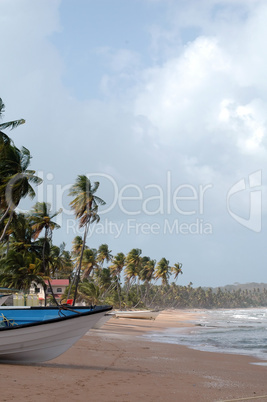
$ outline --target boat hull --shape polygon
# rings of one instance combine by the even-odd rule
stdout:
[[[96,306],[92,307],[86,306],[74,306],[76,307],[68,306],[62,306],[58,307],[52,306],[45,307],[29,306],[0,306],[0,320],[2,315],[8,319],[14,320],[14,322],[18,325],[35,323],[38,321],[43,321],[51,319],[67,317],[68,316],[76,315],[79,313],[91,312],[95,312],[99,310],[102,310],[103,306]]]
[[[66,351],[100,320],[112,307],[106,307],[101,310],[95,311],[88,311],[83,313],[61,318],[52,319],[37,323],[28,324],[0,329],[0,362],[11,363],[37,363],[47,361],[57,357]]]
[[[108,313],[106,314],[98,321],[97,322],[92,328],[93,329],[100,329],[106,322],[110,320],[114,315],[113,313]]]

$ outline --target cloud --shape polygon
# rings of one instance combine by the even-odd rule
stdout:
[[[262,41],[265,36],[266,28],[263,22],[267,7],[262,2],[258,3],[258,8],[245,18],[240,18],[238,26],[234,31],[239,34],[231,41],[226,30],[229,26],[229,21],[231,8],[229,2],[216,2],[226,5],[223,14],[226,19],[222,20],[222,10],[217,13],[216,19],[220,19],[219,29],[215,31],[213,19],[204,27],[209,34],[203,35],[186,44],[178,56],[170,58],[161,65],[145,70],[142,75],[142,83],[135,101],[135,113],[146,117],[157,133],[157,141],[166,146],[169,145],[181,155],[186,155],[197,160],[200,166],[208,166],[212,169],[223,171],[225,159],[229,153],[241,163],[244,154],[256,155],[253,163],[260,157],[265,156],[266,120],[264,114],[266,107],[266,95],[260,90],[262,82],[262,75],[267,57],[265,51],[261,52],[259,48],[264,47]],[[213,162],[216,152],[221,163]],[[231,35],[234,28],[230,25]]]
[[[115,241],[111,234],[90,239],[90,245],[108,242],[114,250],[127,252],[131,247],[139,247],[154,258],[161,258],[163,253],[171,260],[183,260],[185,269],[182,281],[201,281],[202,272],[199,273],[199,260],[204,267],[204,277],[211,271],[214,282],[224,267],[221,261],[227,252],[229,282],[236,280],[241,281],[239,277],[232,280],[230,259],[234,252],[231,245],[242,234],[243,251],[242,264],[258,249],[253,246],[250,256],[248,245],[253,244],[253,232],[245,236],[245,229],[232,220],[226,209],[226,196],[231,186],[243,178],[248,182],[249,174],[260,169],[266,170],[266,89],[265,70],[267,56],[265,44],[267,8],[264,1],[201,1],[150,1],[150,7],[159,6],[164,11],[157,20],[147,20],[146,28],[151,34],[149,47],[131,50],[122,47],[121,43],[94,48],[97,65],[104,64],[103,75],[96,74],[92,65],[77,70],[75,60],[68,70],[62,49],[53,35],[57,34],[65,41],[67,28],[71,26],[71,15],[63,18],[64,2],[49,0],[34,2],[27,0],[4,1],[0,5],[1,59],[1,95],[6,105],[5,120],[25,117],[26,125],[11,133],[17,145],[26,145],[33,154],[32,167],[42,171],[45,179],[44,197],[54,197],[54,210],[60,207],[56,194],[56,186],[63,187],[73,183],[78,174],[97,173],[110,176],[115,181],[119,192],[126,185],[138,186],[143,195],[143,203],[154,195],[152,185],[162,188],[165,205],[173,204],[173,194],[180,185],[189,184],[199,193],[201,185],[213,185],[205,194],[204,214],[191,216],[178,216],[174,207],[170,213],[149,217],[143,212],[136,218],[139,223],[162,223],[167,216],[171,223],[178,217],[180,226],[198,218],[212,223],[213,233],[210,237],[168,233],[149,236],[131,231]],[[100,91],[97,96],[89,91],[81,96],[73,89],[78,81],[81,86],[95,80]],[[112,183],[102,176],[99,196],[112,203]],[[236,212],[243,216],[248,212],[249,192],[248,188],[235,204]],[[109,216],[114,222],[127,223],[128,216],[117,205]],[[79,38],[79,47],[88,49],[86,25],[83,34]],[[169,173],[171,177],[171,198],[167,200]],[[70,55],[75,41],[67,44]],[[86,12],[83,2],[77,12]],[[70,201],[64,192],[64,207]],[[141,200],[131,204],[134,211]],[[72,72],[66,81],[65,76],[67,70]],[[57,236],[66,240],[66,232]],[[148,206],[156,208],[156,204],[146,202]],[[144,62],[143,53],[150,55]],[[263,197],[267,193],[262,185]],[[71,243],[71,233],[67,237]],[[258,272],[262,265],[259,261]]]

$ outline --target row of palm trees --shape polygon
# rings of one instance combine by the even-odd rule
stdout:
[[[79,223],[79,227],[84,229],[83,239],[78,236],[74,239],[72,252],[66,251],[64,244],[59,247],[54,245],[52,241],[52,232],[60,226],[53,220],[61,211],[53,213],[49,204],[44,202],[37,202],[27,215],[15,212],[22,198],[29,196],[33,198],[36,194],[32,185],[38,185],[42,182],[34,170],[29,169],[31,157],[29,150],[23,147],[19,150],[9,136],[1,131],[8,128],[13,129],[25,123],[24,119],[14,121],[0,124],[0,284],[4,286],[27,290],[33,281],[37,286],[40,282],[46,288],[46,280],[53,296],[53,292],[50,280],[56,275],[60,277],[68,275],[72,279],[72,283],[68,290],[67,297],[73,297],[73,305],[78,297],[91,298],[93,293],[98,294],[98,299],[113,298],[121,307],[122,303],[122,290],[121,277],[123,270],[126,287],[126,297],[129,302],[131,288],[136,285],[136,292],[137,304],[142,303],[147,299],[152,280],[161,280],[163,285],[167,285],[171,274],[177,279],[178,275],[182,273],[181,264],[177,263],[171,267],[167,259],[163,258],[157,263],[149,257],[143,257],[141,249],[133,249],[125,256],[122,252],[112,257],[111,252],[106,244],[101,245],[98,250],[87,248],[86,243],[87,235],[91,224],[99,222],[98,208],[106,203],[96,193],[99,187],[99,182],[91,183],[87,176],[79,175],[71,189],[69,194],[72,198],[70,205]],[[0,116],[1,118],[5,107],[0,97]],[[141,288],[142,283],[145,287],[145,291]],[[104,267],[105,262],[110,266]]]
[[[27,262],[25,267],[32,279],[35,274],[37,283],[44,278],[48,281],[52,293],[53,293],[50,281],[51,270],[49,262],[52,247],[52,231],[59,226],[52,219],[61,211],[49,216],[49,204],[42,202],[37,202],[32,211],[26,216],[22,214],[18,215],[15,212],[22,198],[29,196],[33,198],[35,194],[32,184],[37,185],[41,183],[41,179],[36,175],[34,170],[28,170],[31,157],[29,150],[24,147],[18,149],[8,135],[1,131],[8,128],[13,129],[26,122],[24,119],[14,121],[0,124],[0,240],[2,256],[0,263],[3,271],[2,274],[3,280],[7,280],[5,276],[7,273],[6,263],[11,254],[15,258],[18,251],[15,247],[16,227],[19,221],[24,223],[25,235],[28,234],[26,245],[23,239],[23,249],[21,257]],[[86,238],[90,224],[99,220],[98,209],[98,205],[104,204],[104,201],[94,195],[99,186],[98,182],[92,185],[89,179],[83,175],[79,175],[69,194],[74,197],[71,203],[71,207],[74,211],[76,217],[79,221],[80,227],[84,227],[84,237],[77,272],[77,281],[75,290],[74,303],[76,297],[83,255],[85,247]],[[6,107],[0,97],[0,119]],[[13,264],[9,259],[9,265],[19,267],[19,264]],[[12,242],[12,249],[9,247]],[[4,255],[3,248],[6,248]],[[44,236],[40,238],[42,232]]]
[[[157,287],[155,284],[151,289],[151,293],[150,298],[152,299],[155,294],[152,306],[154,307],[169,308],[199,308],[206,309],[229,308],[240,308],[263,307],[267,307],[267,288],[259,289],[260,288],[246,289],[237,288],[232,290],[222,289],[220,288],[216,289],[199,287],[195,288],[193,287],[191,282],[186,286],[178,286],[177,284],[173,283],[164,287]]]
[[[148,298],[151,285],[159,280],[163,286],[168,285],[169,279],[172,274],[175,281],[182,272],[182,263],[177,263],[172,266],[166,258],[157,261],[147,256],[142,256],[142,250],[137,248],[132,249],[126,256],[122,251],[113,256],[107,244],[101,244],[97,250],[85,246],[83,256],[81,263],[82,280],[83,286],[78,289],[80,299],[85,298],[94,304],[97,295],[97,302],[111,302],[121,308],[123,306],[144,305],[148,304]],[[81,236],[77,236],[74,240],[71,254],[74,262],[80,259],[80,253],[83,243]],[[134,298],[135,302],[129,297],[133,288],[137,294]]]
[[[59,227],[52,219],[56,214],[49,214],[49,204],[37,202],[28,214],[14,213],[14,215],[4,239],[0,244],[0,282],[1,286],[28,291],[32,283],[37,285],[42,284],[46,289],[46,280],[53,295],[50,278],[58,274],[70,276],[72,269],[71,256],[65,249],[65,243],[58,247],[52,243],[52,230]],[[41,238],[41,233],[45,234]]]

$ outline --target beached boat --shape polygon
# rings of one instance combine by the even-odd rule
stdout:
[[[106,322],[110,320],[110,318],[114,317],[114,314],[112,313],[107,313],[98,321],[97,322],[92,328],[93,329],[100,329]]]
[[[12,363],[35,363],[47,361],[57,357],[66,351],[88,331],[96,325],[98,321],[106,315],[112,308],[111,306],[81,307],[72,307],[68,308],[64,306],[56,307],[4,307],[0,306],[0,362]]]
[[[155,320],[158,315],[159,315],[160,311],[152,310],[131,310],[125,311],[121,310],[123,311],[114,311],[114,316],[117,318],[121,318],[140,319],[146,319]]]

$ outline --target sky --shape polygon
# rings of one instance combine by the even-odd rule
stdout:
[[[87,241],[89,247],[97,248],[106,242],[114,255],[121,251],[126,254],[133,248],[141,248],[142,254],[158,261],[164,256],[173,265],[178,262],[183,264],[183,273],[178,280],[180,285],[207,286],[221,286],[234,283],[267,282],[265,245],[266,241],[267,93],[266,69],[267,59],[266,34],[267,4],[264,0],[18,0],[0,0],[0,95],[6,107],[3,121],[25,118],[26,124],[8,133],[18,147],[26,146],[32,154],[31,166],[43,180],[43,184],[36,188],[36,199],[23,201],[19,206],[24,212],[38,201],[50,202],[52,211],[64,210],[57,218],[61,228],[54,233],[54,243],[65,242],[69,251],[75,236],[82,234],[69,206],[71,198],[68,194],[78,175],[87,175],[92,182],[100,181],[97,195],[106,201],[106,206],[99,208],[100,222],[91,228]]]

